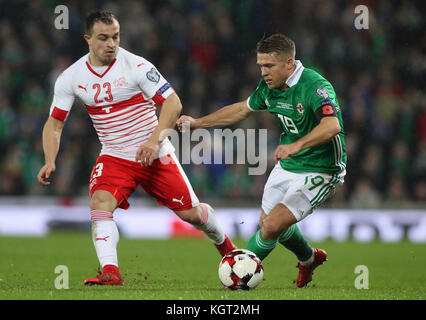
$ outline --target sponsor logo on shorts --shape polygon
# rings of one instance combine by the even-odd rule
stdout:
[[[95,178],[91,180],[89,187],[89,189],[92,189],[97,182],[97,179]]]
[[[172,202],[177,202],[181,204],[182,206],[183,204],[183,200],[184,196],[183,195],[180,199],[172,198]]]

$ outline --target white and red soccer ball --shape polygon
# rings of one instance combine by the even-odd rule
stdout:
[[[221,281],[224,286],[232,290],[249,290],[254,288],[259,285],[263,278],[263,267],[259,258],[252,252],[246,249],[237,249],[230,252],[224,256],[219,264],[218,274]]]

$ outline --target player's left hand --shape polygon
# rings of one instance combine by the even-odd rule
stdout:
[[[136,161],[141,162],[142,167],[143,166],[149,166],[152,164],[159,149],[159,143],[151,140],[151,139],[148,140],[141,144],[136,153]]]
[[[299,146],[294,143],[286,145],[279,145],[276,149],[274,153],[274,162],[277,163],[280,159],[287,160],[285,159],[290,159],[291,156],[298,153],[301,150]]]

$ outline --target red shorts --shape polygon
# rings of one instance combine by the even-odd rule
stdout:
[[[138,162],[131,161],[107,155],[99,156],[92,172],[89,185],[90,197],[97,190],[104,190],[110,192],[117,200],[119,208],[125,209],[129,208],[129,204],[127,200],[139,184],[149,194],[155,198],[160,205],[167,206],[169,209],[178,211],[190,209],[198,205],[199,201],[193,190],[191,185],[179,162],[174,153],[172,153],[160,159],[155,159],[151,166],[143,166]]]

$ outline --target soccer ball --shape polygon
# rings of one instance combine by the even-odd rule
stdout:
[[[230,252],[224,256],[219,264],[218,274],[221,281],[224,286],[232,290],[240,290],[238,289],[247,290],[254,289],[263,280],[263,267],[259,258],[251,251],[244,249],[237,249]]]

